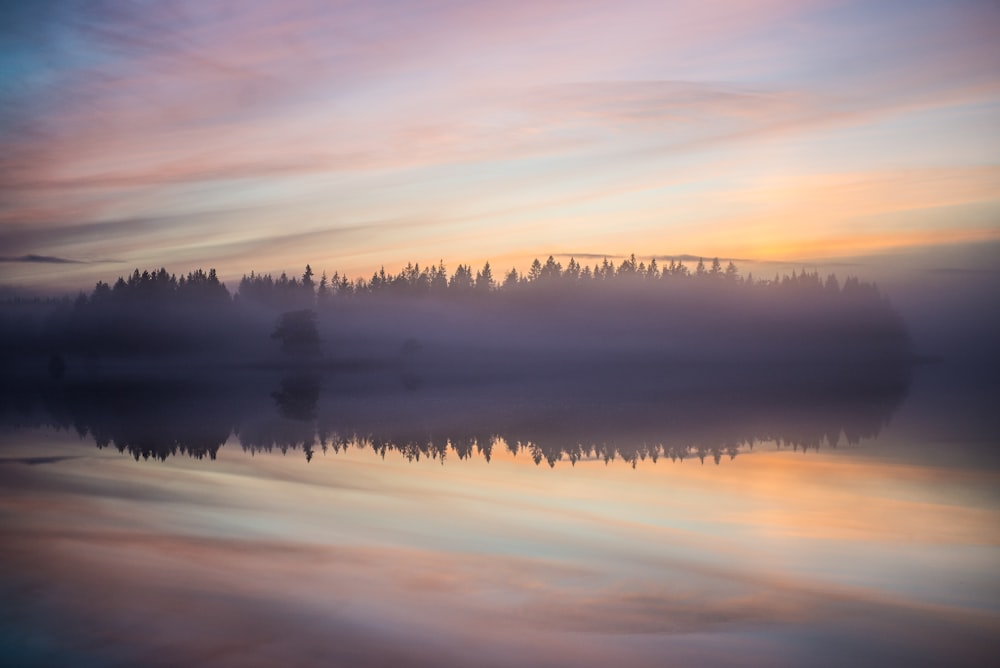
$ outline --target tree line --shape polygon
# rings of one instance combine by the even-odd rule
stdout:
[[[550,255],[545,262],[535,259],[524,274],[513,268],[497,281],[489,261],[478,270],[461,263],[450,275],[443,262],[422,267],[411,262],[394,274],[379,268],[369,279],[322,273],[318,279],[309,264],[300,276],[248,273],[231,292],[214,269],[193,271],[179,276],[164,269],[136,271],[111,283],[99,282],[89,294],[33,305],[8,302],[0,311],[0,357],[15,362],[30,355],[68,355],[92,359],[102,356],[210,355],[235,361],[257,359],[283,351],[286,356],[317,357],[332,350],[342,357],[384,357],[398,352],[405,341],[436,342],[437,351],[452,358],[468,344],[508,350],[608,355],[629,352],[653,357],[682,350],[689,360],[741,355],[747,359],[780,356],[816,357],[905,356],[908,340],[905,325],[874,284],[804,271],[764,280],[742,275],[733,262],[699,260],[691,270],[682,259],[640,261],[633,255],[617,264],[607,259],[588,267],[571,258],[565,266]],[[61,376],[60,363],[49,372]]]
[[[424,295],[485,295],[536,288],[551,288],[615,282],[622,283],[671,281],[685,279],[724,280],[731,284],[760,285],[782,284],[782,279],[777,277],[772,281],[755,281],[752,274],[744,278],[732,261],[724,269],[717,257],[708,266],[700,259],[692,272],[682,261],[672,259],[662,270],[654,257],[648,264],[632,255],[617,265],[606,258],[592,267],[580,264],[572,257],[565,267],[551,255],[544,263],[535,258],[525,273],[512,268],[497,279],[488,260],[480,269],[474,271],[471,265],[459,264],[449,277],[444,261],[423,267],[418,263],[410,262],[397,273],[387,273],[383,266],[369,278],[359,277],[352,280],[338,271],[329,276],[324,271],[317,282],[311,266],[307,265],[301,278],[289,277],[284,272],[276,279],[269,274],[251,273],[242,277],[238,287],[237,298],[267,304],[323,305],[338,297],[353,297],[371,295],[419,296]],[[801,280],[797,275],[783,279],[785,283]],[[819,280],[817,273],[808,280]]]
[[[646,285],[693,282],[701,285],[767,287],[834,293],[877,293],[876,285],[851,277],[842,286],[834,274],[822,279],[818,272],[802,271],[766,279],[741,274],[734,262],[729,261],[724,268],[718,257],[707,263],[701,258],[691,270],[683,260],[672,259],[662,268],[654,257],[647,263],[632,255],[617,265],[606,258],[591,267],[570,259],[566,266],[550,255],[544,263],[536,258],[525,273],[511,267],[498,281],[489,262],[474,271],[471,265],[461,264],[449,275],[443,262],[423,266],[410,262],[395,274],[386,272],[384,266],[368,277],[351,278],[337,270],[330,276],[324,271],[318,279],[308,263],[301,276],[252,272],[243,275],[233,293],[219,279],[215,269],[200,269],[179,277],[163,268],[143,271],[136,269],[127,277],[119,277],[113,284],[98,282],[90,294],[80,293],[75,301],[76,308],[99,308],[109,304],[127,305],[183,303],[216,307],[226,302],[247,302],[280,309],[320,307],[338,298],[374,295],[418,296],[427,295],[485,295],[534,289],[581,288],[603,284]]]

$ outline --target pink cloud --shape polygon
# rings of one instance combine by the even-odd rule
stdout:
[[[568,203],[596,202],[595,193],[638,192],[688,168],[688,160],[792,138],[806,141],[843,128],[890,123],[917,111],[932,111],[996,99],[1000,88],[994,73],[1000,61],[988,21],[971,12],[918,13],[878,40],[894,15],[873,14],[868,29],[843,50],[834,28],[819,20],[827,3],[775,2],[725,3],[456,3],[390,6],[353,3],[158,5],[141,10],[111,4],[95,17],[77,16],[74,30],[93,52],[56,74],[47,92],[27,100],[36,112],[19,135],[4,135],[0,160],[0,226],[57,231],[77,223],[171,215],[200,207],[197,192],[224,193],[227,206],[267,182],[275,205],[291,216],[311,197],[310,214],[343,224],[402,215],[385,203],[421,218],[438,217],[474,231],[450,236],[472,253],[489,226],[511,224],[507,212],[548,221],[565,233],[580,218],[562,211]],[[386,173],[423,185],[420,193],[386,197]],[[345,206],[337,183],[364,182],[348,194],[353,200],[368,199],[370,211]],[[81,249],[35,247],[29,235],[15,253],[73,254]],[[865,67],[833,67],[840,57],[866,58]],[[149,240],[121,231],[134,247],[151,248]],[[702,169],[723,172],[735,161],[724,158]],[[813,60],[828,70],[821,78],[808,77]],[[222,236],[229,224],[221,214],[216,226]],[[456,172],[475,185],[453,185]]]

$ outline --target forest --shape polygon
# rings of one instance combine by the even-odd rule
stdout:
[[[536,259],[525,274],[512,269],[497,279],[489,262],[477,270],[461,264],[449,275],[443,262],[422,267],[411,262],[394,275],[381,269],[368,278],[350,279],[338,272],[316,276],[309,264],[300,276],[248,273],[231,291],[211,268],[177,276],[164,269],[136,271],[71,298],[10,300],[0,306],[0,365],[13,374],[45,373],[54,378],[132,368],[190,368],[305,365],[318,369],[394,365],[413,377],[497,375],[547,373],[554,367],[654,365],[673,373],[715,365],[834,364],[905,363],[911,354],[907,327],[875,284],[802,271],[766,279],[742,275],[733,263],[698,261],[692,270],[681,260],[639,262],[634,255],[616,265],[606,259],[590,268],[571,259],[565,267],[551,256],[544,263]]]
[[[134,272],[69,299],[11,301],[0,307],[0,358],[5,372],[0,383],[0,425],[65,427],[140,459],[184,454],[212,458],[233,437],[246,452],[301,450],[309,460],[317,450],[340,452],[351,446],[398,452],[409,459],[490,456],[494,446],[527,453],[537,463],[590,459],[699,458],[720,461],[763,439],[805,449],[874,437],[905,395],[912,361],[906,326],[876,285],[803,272],[766,279],[743,276],[733,263],[699,262],[690,271],[683,261],[641,263],[633,256],[616,265],[606,260],[592,267],[535,260],[524,275],[512,269],[497,281],[488,262],[483,268],[408,265],[394,275],[380,270],[369,279],[348,280],[340,273],[316,276],[308,264],[301,276],[248,273],[231,292],[213,269],[177,276],[164,270]]]

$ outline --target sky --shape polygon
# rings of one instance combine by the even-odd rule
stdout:
[[[668,1],[343,2],[313,1],[124,2],[40,1],[0,3],[0,286],[6,290],[78,290],[142,267],[179,272],[213,266],[231,286],[248,271],[301,273],[303,266],[360,276],[414,262],[527,267],[533,257],[697,256],[793,262],[995,244],[1000,238],[1000,3],[985,1],[672,0]]]

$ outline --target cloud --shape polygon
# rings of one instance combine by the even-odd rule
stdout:
[[[786,95],[747,90],[735,86],[681,81],[614,82],[539,86],[533,73],[547,68],[519,69],[517,76],[491,59],[532,59],[538,39],[556,39],[572,50],[590,19],[598,16],[618,22],[622,19],[599,4],[573,6],[574,14],[589,17],[586,23],[552,31],[570,8],[562,3],[469,9],[434,7],[375,28],[383,11],[355,7],[331,14],[319,3],[298,3],[296,13],[259,6],[224,18],[215,10],[148,8],[139,13],[110,4],[67,22],[99,52],[108,52],[98,68],[70,69],[47,103],[42,96],[33,100],[42,107],[30,138],[9,137],[0,172],[0,188],[18,191],[137,187],[176,183],[499,160],[575,149],[592,142],[593,137],[568,135],[563,131],[576,123],[595,126],[724,115],[736,116],[795,103]],[[685,17],[712,33],[741,23],[761,20],[749,6],[725,14],[689,7]],[[425,62],[431,75],[427,94],[410,93],[403,77],[413,62]],[[560,65],[546,79],[578,78],[586,69],[549,57]],[[454,72],[455,53],[477,53],[473,73]],[[364,88],[364,82],[381,80],[386,92],[373,97]],[[642,11],[670,15],[680,10],[643,6]],[[326,39],[326,30],[346,37],[333,43]],[[528,43],[522,53],[509,45]],[[508,118],[496,123],[497,108]],[[344,91],[340,97],[322,91]]]
[[[670,261],[685,262],[696,262],[700,260],[708,260],[717,259],[721,262],[756,262],[747,258],[725,257],[717,257],[710,255],[696,255],[684,253],[674,254],[654,253],[656,254],[636,254],[637,260],[654,259],[658,262]],[[559,252],[551,254],[558,258],[572,258],[590,260],[599,260],[606,259],[610,260],[625,259],[627,255],[611,253],[577,253]]]
[[[52,256],[29,254],[15,257],[0,257],[0,262],[40,263],[63,264],[78,264],[83,263],[82,261]]]
[[[104,218],[85,218],[71,222],[60,220],[44,225],[33,224],[9,225],[0,229],[0,246],[11,249],[24,249],[36,247],[71,248],[83,254],[97,249],[134,255],[137,246],[164,247],[167,242],[182,243],[194,237],[208,242],[218,230],[219,222],[241,217],[248,209],[240,208],[215,208],[206,210],[147,216]],[[49,260],[23,259],[45,257],[26,254],[8,261],[37,262],[57,262],[75,264],[92,264],[125,261],[120,259],[103,258],[86,260],[57,258]]]
[[[411,217],[450,221],[447,250],[467,258],[527,256],[538,249],[580,246],[629,253],[626,242],[647,256],[662,248],[704,249],[707,255],[766,256],[752,245],[761,222],[717,210],[765,165],[785,164],[780,180],[831,168],[821,163],[840,151],[814,145],[848,129],[866,129],[847,171],[893,154],[867,142],[868,129],[904,128],[908,118],[997,100],[996,10],[979,7],[826,11],[824,4],[771,0],[734,3],[632,2],[624,10],[601,2],[343,4],[301,0],[288,3],[158,4],[140,7],[117,3],[57,3],[7,10],[14,48],[0,98],[0,244],[8,255],[8,279],[31,273],[18,258],[42,246],[58,258],[133,255],[193,263],[229,245],[267,254],[270,230],[302,219],[301,228],[335,227],[344,221]],[[804,244],[772,247],[824,249],[829,221],[801,226],[802,210],[776,224],[776,236],[802,234]],[[401,243],[387,237],[358,241],[342,252],[372,258],[371,264],[397,261]],[[239,218],[218,211],[254,203],[263,191],[273,209]],[[414,249],[440,244],[441,230],[432,225],[405,240]],[[872,194],[909,195],[902,183],[873,183]],[[970,187],[954,182],[935,186],[941,203]],[[282,244],[288,255],[316,252],[305,237]],[[149,225],[87,227],[95,221],[156,220]],[[953,148],[949,164],[984,160]],[[727,220],[708,233],[693,229],[707,218]],[[210,231],[199,251],[193,220]],[[173,213],[204,209],[183,223]],[[920,136],[935,140],[937,125]],[[664,247],[668,229],[680,232]],[[861,246],[882,242],[861,237]]]
[[[612,254],[592,253],[553,253],[554,257],[567,258],[594,259],[594,260],[607,259],[622,259],[624,256],[611,253]]]
[[[964,267],[933,267],[925,269],[925,271],[932,274],[956,275],[971,276],[991,276],[1000,273],[1000,269],[962,268]]]
[[[0,459],[1,463],[18,463],[30,466],[58,463],[69,460],[80,459],[83,457],[77,456],[61,456],[58,455],[54,456],[23,457],[17,458],[6,458]]]

